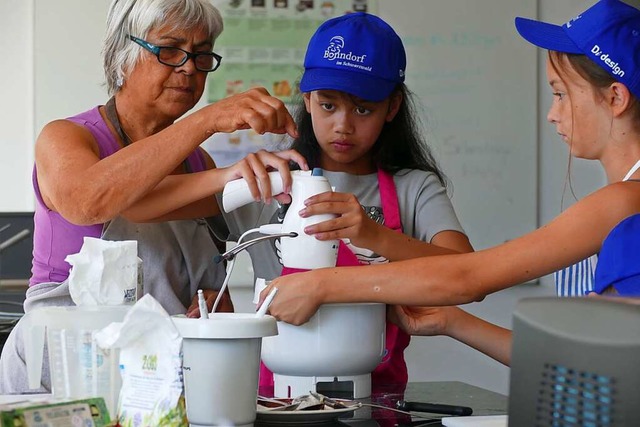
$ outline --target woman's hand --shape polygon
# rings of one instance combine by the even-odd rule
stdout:
[[[319,240],[350,239],[355,246],[371,248],[379,233],[383,232],[385,227],[377,223],[367,216],[356,196],[350,193],[326,192],[311,197],[305,200],[306,207],[300,211],[300,216],[305,217],[320,214],[336,214],[336,218],[311,225],[305,228],[305,233],[313,235]]]
[[[315,273],[312,271],[308,272],[292,274],[279,277],[271,281],[269,285],[261,292],[258,307],[260,307],[267,296],[275,286],[278,290],[269,307],[268,312],[277,319],[295,325],[300,325],[306,323],[316,312],[322,302],[319,294],[313,291],[319,288],[314,282]]]
[[[225,169],[225,176],[224,181],[228,182],[235,179],[243,178],[247,183],[252,196],[257,201],[261,200],[268,204],[276,194],[273,194],[268,173],[269,171],[276,170],[280,173],[283,183],[284,194],[289,194],[292,186],[292,180],[289,166],[290,162],[294,162],[300,166],[303,170],[308,170],[308,166],[306,160],[301,154],[294,150],[289,150],[277,152],[271,152],[264,150],[260,150],[257,152],[248,154],[247,156],[233,165]],[[291,200],[290,197],[280,201],[286,202]]]
[[[216,309],[216,312],[234,312],[234,309],[230,294],[227,289],[224,293]],[[209,289],[205,289],[203,292],[205,300],[207,304],[208,310],[210,313],[213,308],[214,303],[219,293],[219,291]],[[193,298],[191,304],[187,310],[186,316],[190,318],[200,318],[200,313],[197,293]]]
[[[261,87],[251,89],[245,92],[228,97],[209,105],[200,111],[207,111],[207,130],[209,134],[220,133],[230,133],[237,130],[250,129],[261,135],[268,132],[278,134],[287,134],[294,138],[298,136],[296,124],[282,101],[270,95],[266,89]]]

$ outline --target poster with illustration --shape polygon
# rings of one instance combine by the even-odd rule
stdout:
[[[206,97],[208,102],[215,102],[228,96],[240,93],[254,87],[263,87],[288,105],[292,104],[299,93],[298,82],[302,74],[305,51],[309,39],[319,25],[327,19],[356,11],[377,12],[377,0],[338,0],[330,1],[308,0],[214,0],[214,4],[220,11],[224,20],[224,31],[216,42],[214,51],[223,57],[220,68],[208,76]],[[258,135],[250,129],[229,134],[216,134],[202,144],[219,166],[225,166],[233,163],[250,153],[263,148],[271,150],[286,146],[288,142],[285,138],[275,135]]]

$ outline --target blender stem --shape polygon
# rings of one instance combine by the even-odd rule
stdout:
[[[238,253],[247,248],[257,243],[270,239],[284,237],[297,237],[299,233],[293,232],[288,232],[286,233],[279,233],[261,236],[247,241],[239,244],[221,255],[217,255],[214,259],[215,263],[219,263],[224,260],[230,260],[234,258]]]

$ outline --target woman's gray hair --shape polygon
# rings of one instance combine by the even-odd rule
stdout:
[[[218,10],[211,4],[211,0],[113,0],[109,9],[107,20],[107,26],[102,53],[106,83],[109,95],[113,95],[122,85],[126,77],[127,72],[133,68],[139,58],[142,48],[128,39],[128,35],[133,35],[140,38],[145,39],[150,31],[156,27],[169,25],[174,29],[181,28],[196,29],[203,28],[209,35],[213,44],[223,29],[222,18]]]

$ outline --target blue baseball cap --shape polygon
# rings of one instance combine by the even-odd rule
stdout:
[[[611,286],[622,296],[640,296],[640,214],[635,214],[625,219],[614,227],[604,241],[599,254],[594,279],[594,291],[600,294]]]
[[[316,31],[309,41],[304,62],[305,70],[300,83],[300,92],[308,92],[316,90],[337,90],[346,92],[362,99],[375,102],[385,100],[405,78],[406,56],[403,44],[400,38],[388,24],[377,16],[359,11],[325,21]]]
[[[600,0],[587,10],[561,26],[519,17],[515,19],[515,25],[521,36],[531,43],[544,49],[573,54],[584,54],[601,67],[616,80],[626,85],[635,96],[640,98],[640,10],[618,0]]]

